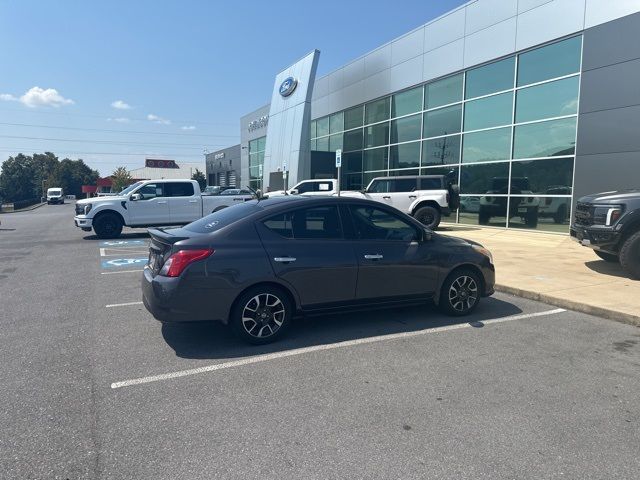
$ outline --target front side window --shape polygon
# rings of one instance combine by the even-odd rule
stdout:
[[[390,185],[393,180],[387,179],[382,179],[380,180],[374,180],[368,188],[367,191],[370,193],[387,193],[391,191],[391,185]]]
[[[415,227],[394,213],[383,209],[367,205],[350,207],[356,235],[359,240],[384,240],[408,242],[416,241],[420,239],[420,233]]]
[[[310,192],[314,190],[313,186],[314,182],[303,182],[297,186],[296,189],[300,194]]]
[[[136,193],[141,194],[142,196],[142,200],[149,200],[158,197],[164,196],[163,191],[163,184],[160,183],[156,184],[147,184],[140,188]]]
[[[194,188],[192,183],[182,182],[178,182],[174,183],[167,183],[165,186],[166,196],[171,197],[186,197],[194,195]]]

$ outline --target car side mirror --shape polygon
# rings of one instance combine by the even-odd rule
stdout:
[[[289,194],[293,195],[297,195],[299,193],[297,189],[291,189],[289,192]]]
[[[426,242],[431,241],[433,237],[433,233],[432,231],[425,228],[423,231],[423,241]]]
[[[143,198],[142,194],[136,193],[132,194],[130,197],[131,202],[132,201],[138,201],[143,199]]]
[[[367,193],[367,191],[366,186],[365,188],[363,188],[359,191],[363,194]]]

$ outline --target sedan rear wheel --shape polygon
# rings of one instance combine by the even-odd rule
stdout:
[[[289,326],[292,314],[292,308],[287,295],[277,288],[266,286],[254,288],[241,295],[233,310],[230,322],[233,329],[243,340],[253,344],[264,344],[272,342],[283,335]]]
[[[480,300],[481,294],[480,287],[481,283],[476,273],[467,269],[462,269],[452,272],[446,279],[442,286],[439,306],[446,314],[454,316],[461,316],[469,314],[476,308]]]

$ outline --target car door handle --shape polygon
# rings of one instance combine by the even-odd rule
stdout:
[[[383,255],[379,254],[365,254],[364,257],[365,259],[370,260],[376,260],[383,259]]]
[[[245,199],[241,198],[233,198],[234,201],[242,201]]]
[[[410,200],[411,199],[414,199],[418,197],[415,195],[409,195]]]
[[[194,200],[189,200],[189,203],[196,203],[199,201],[196,199],[192,199]]]
[[[392,197],[388,196],[384,196],[381,198],[385,199],[389,199]]]
[[[274,257],[274,261],[276,262],[283,263],[288,263],[295,262],[297,258],[293,257]]]
[[[158,201],[157,204],[165,204],[168,202],[166,201]]]

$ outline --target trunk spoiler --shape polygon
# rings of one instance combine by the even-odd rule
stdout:
[[[168,232],[163,228],[149,228],[147,230],[153,241],[167,245],[172,245],[175,243],[190,237],[185,236],[178,236]]]

